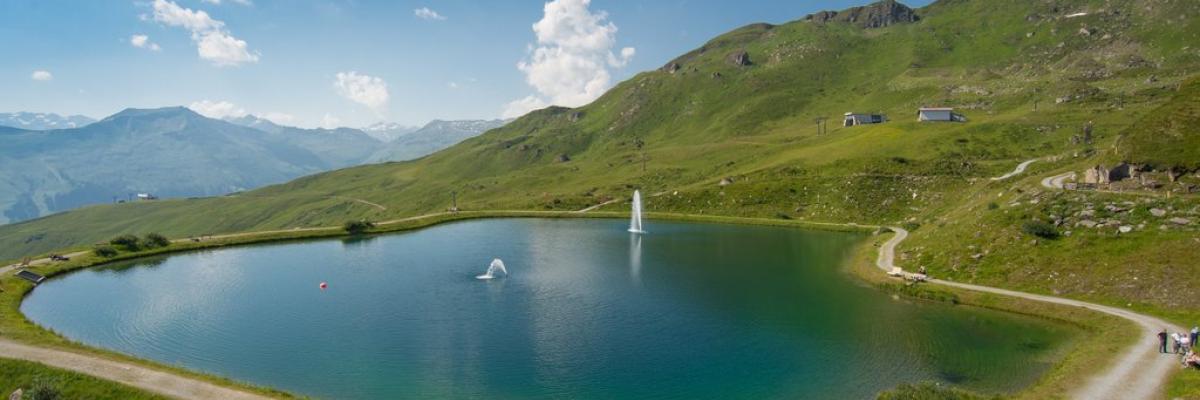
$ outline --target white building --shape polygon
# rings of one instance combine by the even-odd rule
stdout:
[[[966,122],[966,117],[960,114],[954,112],[954,108],[920,108],[918,111],[918,121],[923,122],[933,121],[956,122]]]
[[[140,200],[155,200],[158,198],[157,197],[149,193],[139,193],[135,196]]]
[[[868,114],[848,112],[845,113],[844,126],[847,127],[870,124],[877,124],[887,122],[887,116],[880,114]]]

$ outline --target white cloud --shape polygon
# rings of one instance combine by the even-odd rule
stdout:
[[[380,78],[358,73],[355,71],[337,73],[334,86],[338,94],[354,102],[362,104],[379,112],[385,107],[389,99],[388,87],[386,82]]]
[[[414,10],[414,15],[422,19],[429,20],[438,21],[442,21],[447,19],[446,17],[431,9],[427,7],[422,7]]]
[[[295,120],[295,116],[291,114],[279,112],[268,112],[260,116],[262,118],[268,120],[276,124],[283,125],[292,125]]]
[[[330,114],[326,113],[322,118],[320,123],[320,127],[327,129],[337,128],[341,122],[340,119]]]
[[[31,79],[38,81],[49,81],[53,79],[53,75],[49,71],[41,70],[35,70],[31,75]]]
[[[241,117],[248,114],[243,108],[239,107],[232,103],[227,101],[218,101],[202,100],[191,103],[188,108],[202,115],[210,118],[221,119],[232,117]]]
[[[250,0],[231,0],[234,2],[243,5],[249,6],[253,4]],[[222,0],[202,0],[203,2],[208,3],[215,5],[220,5],[222,2]]]
[[[246,42],[235,37],[226,29],[224,22],[212,18],[204,10],[194,10],[182,7],[169,0],[153,0],[153,20],[168,26],[181,27],[190,31],[192,40],[196,43],[198,55],[203,59],[208,61],[219,67],[230,66],[236,66],[246,63],[254,63],[258,61],[260,55],[256,52],[250,52]]]
[[[617,27],[607,20],[607,13],[602,11],[592,13],[588,8],[591,0],[555,0],[545,4],[543,18],[532,26],[537,38],[537,47],[530,46],[530,55],[527,60],[519,62],[517,68],[526,75],[526,81],[538,93],[509,103],[502,115],[506,118],[517,117],[537,108],[541,108],[551,104],[570,107],[582,106],[596,99],[611,87],[611,69],[625,67],[636,53],[635,49],[630,47],[621,48],[619,55],[612,53],[615,47]]]
[[[159,45],[150,41],[148,35],[136,34],[132,35],[129,41],[132,46],[139,48],[144,48],[153,51],[160,51],[161,49]]]
[[[451,89],[456,89],[460,88],[460,85],[456,82],[455,82],[452,81],[447,83],[447,87]]]

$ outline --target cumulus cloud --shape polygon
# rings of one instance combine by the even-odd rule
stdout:
[[[537,46],[531,48],[529,58],[518,63],[517,68],[526,75],[526,81],[537,93],[508,103],[503,114],[505,118],[517,117],[535,109],[551,105],[574,107],[586,104],[596,99],[611,87],[611,69],[625,67],[637,51],[631,47],[624,47],[615,55],[617,27],[609,20],[606,12],[589,10],[590,0],[555,0],[545,4],[543,18],[532,26],[537,39]]]
[[[31,75],[31,79],[38,81],[49,81],[53,79],[53,75],[49,71],[43,70],[35,70]]]
[[[414,10],[414,15],[419,18],[427,20],[440,21],[446,20],[446,17],[431,9],[427,7],[423,7]]]
[[[336,73],[334,86],[338,94],[350,100],[369,107],[379,113],[385,107],[389,99],[389,95],[387,83],[383,79],[359,73],[354,71]]]
[[[225,27],[224,22],[213,19],[206,11],[184,8],[169,0],[154,0],[152,20],[168,26],[179,27],[189,30],[193,41],[197,46],[197,51],[200,58],[206,60],[219,67],[236,66],[247,63],[254,63],[258,61],[259,53],[249,51],[247,43],[233,36]]]
[[[218,101],[202,100],[191,103],[188,108],[199,114],[210,118],[221,119],[233,117],[241,117],[248,114],[243,108],[239,107],[232,103],[227,101]]]
[[[231,0],[235,3],[248,6],[253,4],[250,0]],[[222,0],[202,0],[203,2],[208,3],[215,5],[219,5],[222,4]]]
[[[161,49],[159,45],[150,41],[148,35],[136,34],[131,36],[129,43],[134,47],[147,49],[153,51],[160,51]]]

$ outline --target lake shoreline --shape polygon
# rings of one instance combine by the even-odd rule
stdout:
[[[1017,397],[1037,397],[1067,391],[1066,386],[1075,386],[1091,375],[1079,373],[1085,368],[1098,362],[1108,366],[1108,359],[1096,354],[1112,354],[1133,339],[1129,334],[1131,323],[1095,312],[994,295],[938,288],[953,293],[954,303],[1065,322],[1083,328],[1092,339],[1073,346],[1068,356],[1032,386],[1017,393]],[[33,289],[32,285],[6,276],[0,282],[5,291],[0,295],[5,301],[0,306],[0,316],[16,316],[0,320],[0,331],[7,337],[29,344],[79,351],[104,358],[131,363],[277,398],[289,398],[293,395],[275,389],[263,388],[226,378],[161,364],[120,353],[91,347],[73,342],[31,322],[20,311],[20,304]],[[177,241],[168,247],[133,253],[124,253],[112,258],[103,258],[88,254],[65,263],[34,267],[35,271],[48,277],[119,261],[186,252],[252,244],[292,242],[354,236],[337,227],[329,227],[225,235],[199,241]],[[878,240],[884,228],[878,226],[813,222],[795,220],[714,216],[667,213],[647,213],[647,219],[656,220],[787,227],[846,232],[877,233],[864,237],[855,256],[843,265],[855,278],[885,292],[902,293],[907,297],[921,298],[923,292],[904,292],[888,286],[889,278],[867,263],[860,262],[862,257],[871,260],[872,242]],[[454,213],[440,213],[377,223],[366,235],[373,235],[409,231],[451,222],[495,218],[628,218],[628,213],[616,212],[497,211],[466,211]]]

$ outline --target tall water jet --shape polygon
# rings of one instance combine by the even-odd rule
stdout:
[[[487,270],[485,274],[479,275],[475,278],[482,280],[488,280],[496,278],[498,273],[502,273],[506,278],[508,274],[504,264],[501,260],[497,258],[492,261]]]
[[[629,232],[641,234],[644,233],[642,221],[642,203],[640,191],[636,189],[633,195],[630,227]]]

